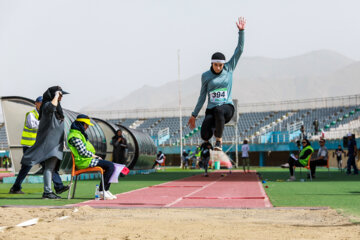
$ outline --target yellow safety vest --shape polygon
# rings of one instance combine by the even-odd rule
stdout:
[[[37,133],[37,129],[32,129],[27,127],[26,124],[28,114],[33,113],[36,119],[39,120],[39,115],[36,109],[26,113],[24,126],[22,134],[21,143],[21,145],[28,146],[30,147],[34,145],[36,139]]]

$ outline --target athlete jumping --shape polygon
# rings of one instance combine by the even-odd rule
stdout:
[[[224,54],[217,52],[212,55],[211,62],[211,68],[202,74],[201,80],[202,82],[200,94],[195,108],[188,122],[188,126],[194,130],[196,118],[204,103],[207,95],[208,99],[208,103],[201,129],[201,137],[206,143],[214,134],[216,138],[216,142],[214,150],[222,151],[222,136],[225,124],[230,121],[234,113],[234,108],[232,98],[232,88],[233,72],[243,51],[244,41],[244,32],[246,21],[244,17],[240,17],[236,23],[239,33],[238,44],[233,55],[227,63]]]

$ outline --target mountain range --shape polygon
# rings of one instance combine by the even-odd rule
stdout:
[[[233,89],[232,96],[240,101],[238,103],[248,103],[291,100],[324,97],[340,96],[356,94],[360,93],[360,62],[349,58],[333,51],[327,50],[319,50],[298,56],[287,58],[279,59],[260,57],[245,57],[240,59],[233,76]],[[83,111],[114,110],[147,109],[178,107],[178,81],[174,80],[162,85],[158,87],[144,86],[119,99],[114,99],[87,106],[81,110]],[[182,105],[185,107],[195,107],[199,95],[201,83],[201,72],[191,77],[182,80]]]

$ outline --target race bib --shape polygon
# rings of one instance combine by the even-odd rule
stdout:
[[[221,103],[226,102],[228,96],[227,89],[228,88],[220,88],[222,89],[217,89],[210,92],[210,102],[217,103]]]

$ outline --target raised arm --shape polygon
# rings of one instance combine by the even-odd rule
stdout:
[[[202,107],[206,99],[207,95],[207,85],[202,75],[202,84],[200,92],[200,96],[199,97],[195,108],[193,112],[192,111],[192,116],[190,117],[187,125],[191,128],[189,129],[194,129],[195,127],[195,122],[196,118]]]
[[[229,61],[225,64],[225,69],[226,67],[229,71],[233,71],[234,70],[241,55],[243,51],[244,43],[244,32],[246,23],[246,19],[244,17],[240,17],[236,23],[239,33],[238,44],[235,50],[233,55]]]

